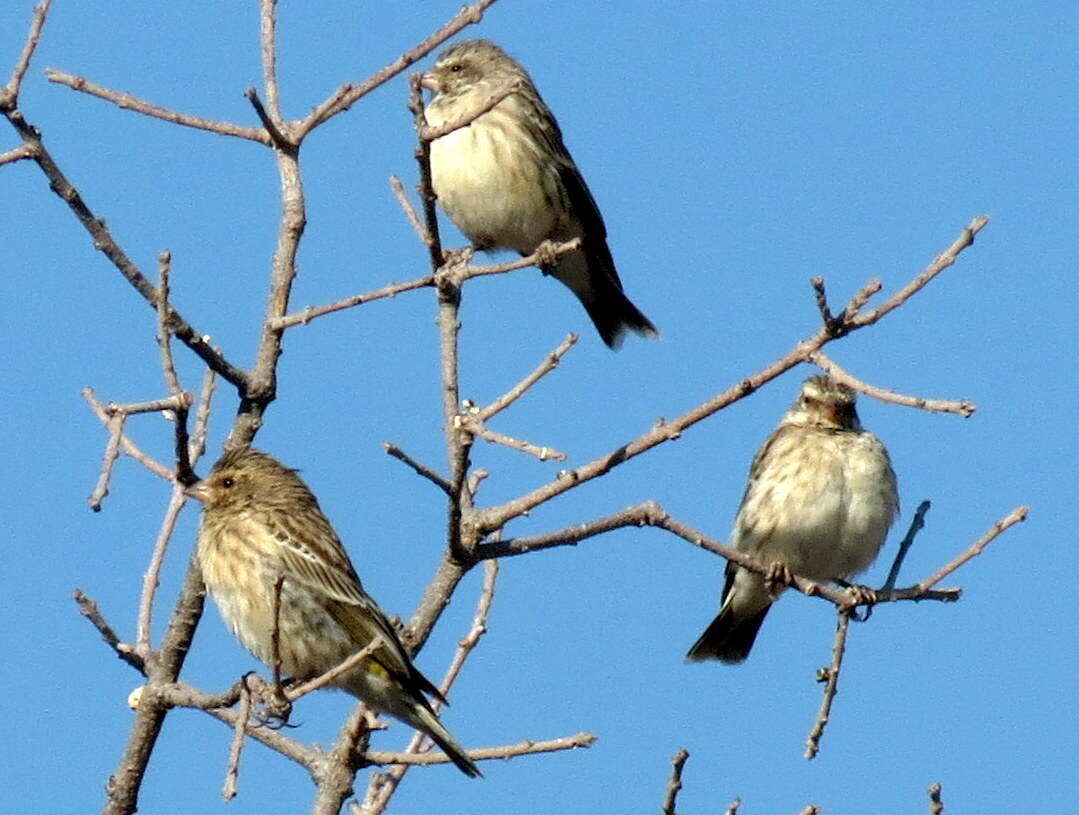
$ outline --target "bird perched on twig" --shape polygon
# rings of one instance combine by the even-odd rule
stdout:
[[[364,589],[342,545],[313,494],[294,471],[268,455],[248,447],[225,452],[207,476],[186,491],[204,503],[196,550],[205,582],[229,629],[254,656],[271,667],[278,659],[282,671],[298,681],[314,678],[336,666],[380,637],[382,644],[359,666],[337,677],[330,683],[430,736],[465,775],[480,776],[479,769],[437,718],[424,694],[446,702],[439,690],[414,667],[392,624]],[[273,642],[275,627],[278,633],[276,650]]]
[[[852,389],[820,374],[806,379],[796,400],[755,455],[731,536],[731,545],[765,565],[782,564],[790,573],[818,581],[845,579],[867,568],[875,559],[899,510],[896,479],[885,447],[876,436],[862,429],[855,408],[856,394]],[[714,658],[731,664],[743,661],[748,655],[764,618],[775,598],[765,577],[728,562],[720,612],[685,656],[691,663]]]
[[[483,39],[463,41],[442,52],[431,72],[422,75],[422,85],[435,93],[425,115],[432,127],[454,121],[479,108],[485,100],[509,87],[513,92],[469,124],[431,142],[430,158],[433,188],[444,211],[477,250],[511,249],[529,255],[546,240],[565,241],[580,237],[582,246],[541,268],[571,289],[587,311],[604,342],[613,349],[620,345],[627,328],[644,336],[659,336],[656,328],[625,295],[607,243],[604,221],[586,183],[564,144],[560,128],[523,67],[492,42]]]

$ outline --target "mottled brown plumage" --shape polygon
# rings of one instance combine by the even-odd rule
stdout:
[[[755,455],[731,536],[731,544],[763,564],[783,563],[792,573],[819,581],[846,579],[864,570],[874,561],[899,510],[896,479],[886,449],[876,436],[862,429],[855,408],[856,393],[826,376],[812,376],[803,383],[799,397]],[[732,664],[746,659],[773,599],[762,576],[728,563],[720,613],[686,654],[688,662],[715,658]]]
[[[252,654],[270,666],[274,661],[273,643],[275,585],[281,576],[278,649],[283,674],[304,681],[324,673],[380,637],[383,644],[357,668],[338,677],[333,684],[429,735],[465,774],[476,777],[481,772],[436,717],[424,694],[443,700],[437,688],[415,668],[391,623],[364,589],[342,545],[313,494],[295,472],[269,456],[249,447],[224,453],[207,477],[189,489],[189,494],[204,502],[198,538],[198,556],[206,585],[229,629]]]
[[[584,306],[606,345],[618,348],[627,329],[645,336],[659,336],[655,326],[626,298],[606,240],[606,228],[595,201],[563,142],[560,128],[523,67],[492,42],[467,39],[442,52],[431,72],[424,75],[422,84],[436,93],[426,111],[429,124],[437,126],[456,119],[477,108],[487,97],[509,86],[515,91],[470,124],[432,142],[431,165],[434,190],[444,211],[477,249],[511,249],[529,255],[545,240],[564,241],[580,237],[582,250],[564,255],[544,270],[571,289]]]

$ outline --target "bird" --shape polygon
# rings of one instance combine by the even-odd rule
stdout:
[[[458,42],[441,53],[431,71],[421,75],[421,85],[434,93],[425,113],[429,125],[436,127],[463,117],[504,88],[513,88],[511,93],[468,125],[430,142],[430,163],[433,191],[446,214],[477,250],[511,249],[525,256],[533,253],[545,241],[581,240],[581,248],[541,265],[541,271],[558,279],[578,297],[608,348],[619,348],[628,329],[646,337],[659,337],[656,327],[625,295],[608,244],[605,224],[595,200],[564,143],[560,127],[525,69],[499,46],[483,38]]]
[[[203,502],[196,550],[204,581],[228,628],[255,657],[271,667],[277,658],[282,672],[298,682],[319,676],[370,644],[377,635],[382,643],[357,667],[337,677],[330,683],[431,737],[461,771],[473,778],[482,773],[437,717],[425,695],[446,703],[443,694],[414,666],[392,623],[364,589],[345,549],[314,495],[296,473],[269,455],[249,446],[225,451],[206,477],[189,487],[186,494]],[[278,642],[275,650],[273,639],[275,607],[277,611]]]
[[[764,565],[783,566],[791,573],[817,581],[844,580],[866,569],[875,560],[899,511],[897,481],[886,448],[876,436],[862,428],[856,410],[856,393],[848,386],[821,374],[805,379],[797,398],[755,455],[731,534],[731,545]],[[689,663],[715,659],[731,664],[743,662],[749,654],[765,616],[776,597],[764,577],[728,561],[719,613],[684,657]]]

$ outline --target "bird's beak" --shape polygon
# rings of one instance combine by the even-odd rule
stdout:
[[[210,492],[205,480],[201,480],[184,490],[184,494],[189,497],[196,499],[202,502],[206,502],[210,497]]]
[[[421,77],[420,83],[422,87],[437,93],[439,90],[439,86],[437,78],[434,73],[423,73]]]

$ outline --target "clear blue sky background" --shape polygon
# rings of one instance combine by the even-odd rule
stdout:
[[[926,785],[940,779],[949,810],[972,812],[1067,812],[1076,802],[1075,487],[1079,6],[1071,2],[989,3],[552,3],[503,0],[467,36],[490,36],[526,64],[554,112],[604,214],[626,290],[664,333],[609,353],[570,294],[532,269],[469,284],[463,308],[462,395],[482,404],[506,390],[572,330],[583,338],[555,373],[492,426],[565,451],[576,466],[683,412],[780,355],[818,326],[807,279],[822,274],[837,305],[873,275],[890,291],[906,282],[981,212],[994,220],[954,268],[882,324],[830,346],[829,353],[862,379],[907,393],[977,402],[969,421],[863,400],[862,419],[891,448],[905,511],[868,583],[879,585],[915,505],[929,497],[934,505],[900,582],[922,579],[1018,504],[1030,503],[1031,517],[948,582],[965,588],[961,603],[884,606],[852,633],[840,691],[819,759],[805,762],[801,749],[821,694],[813,673],[829,659],[834,617],[827,604],[789,594],[772,613],[747,664],[685,666],[680,658],[716,609],[723,561],[655,530],[626,530],[570,548],[505,561],[487,636],[455,688],[445,721],[466,746],[483,746],[593,731],[601,737],[592,750],[485,765],[486,780],[472,781],[445,767],[410,773],[392,812],[656,812],[675,749],[690,749],[680,812],[713,814],[741,795],[746,813],[792,813],[813,802],[829,813],[924,812]],[[150,310],[103,258],[30,162],[0,168],[4,449],[3,717],[7,732],[0,811],[95,812],[132,722],[124,700],[139,678],[106,650],[69,598],[76,585],[90,593],[123,636],[132,637],[139,584],[166,500],[166,485],[124,458],[102,513],[86,509],[106,435],[77,395],[88,384],[105,400],[136,401],[163,394]],[[175,303],[244,366],[254,350],[279,207],[275,171],[267,149],[153,121],[45,82],[41,70],[51,65],[185,112],[256,125],[242,89],[260,81],[255,3],[56,1],[21,102],[65,171],[133,259],[150,273],[158,250],[173,251]],[[441,553],[444,505],[438,492],[380,450],[387,439],[434,466],[443,466],[432,292],[420,291],[320,320],[287,334],[279,395],[257,444],[302,471],[341,534],[369,590],[389,613],[410,614]],[[413,138],[401,76],[310,137],[301,155],[310,210],[294,305],[316,304],[425,273],[426,259],[386,185],[391,172],[414,182]],[[810,370],[800,368],[669,444],[511,525],[510,534],[544,532],[654,498],[683,520],[725,540],[751,457]],[[362,79],[451,17],[458,1],[361,4],[329,1],[281,7],[279,65],[285,114],[299,118],[341,83]],[[227,807],[219,797],[230,733],[198,712],[170,715],[142,794],[140,812],[306,812],[312,791],[304,771],[253,744],[243,756],[239,798]],[[205,690],[223,689],[254,664],[209,609],[184,674]],[[491,471],[481,500],[499,502],[551,479],[561,466],[478,444],[473,460]],[[480,574],[469,577],[418,664],[437,677],[471,616]],[[296,738],[329,744],[350,699],[324,692],[298,705]],[[160,631],[192,545],[196,511],[187,509],[166,565],[155,630]],[[31,2],[0,7],[0,72],[6,75],[25,34]],[[129,422],[137,443],[167,460],[168,425],[153,415]],[[236,400],[223,386],[212,425],[210,458],[219,452]],[[184,385],[197,388],[199,365],[179,349]],[[397,750],[409,735],[397,724],[374,742]],[[5,129],[0,151],[18,143]]]

